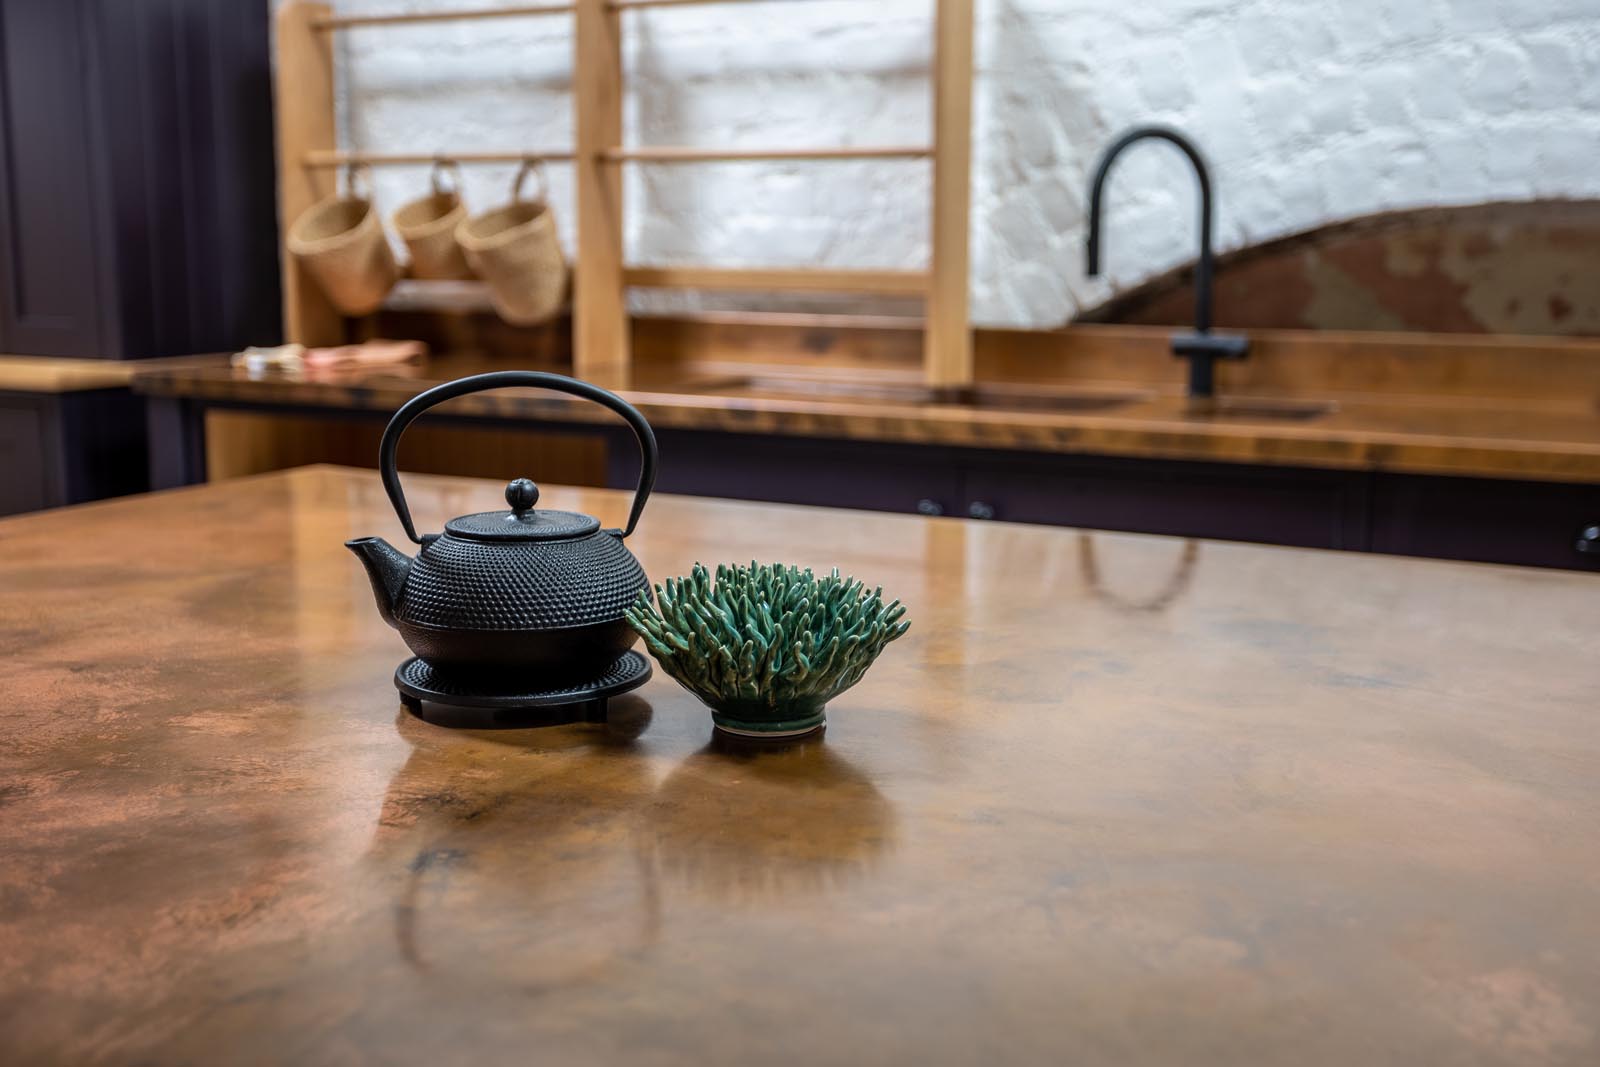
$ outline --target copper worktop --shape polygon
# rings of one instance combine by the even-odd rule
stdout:
[[[1016,406],[913,399],[916,389],[830,390],[831,370],[779,371],[722,364],[637,369],[630,383],[599,382],[619,390],[659,428],[769,434],[981,448],[1577,482],[1600,482],[1600,411],[1586,391],[1519,396],[1385,392],[1368,382],[1357,388],[1335,381],[1336,362],[1323,389],[1313,380],[1284,395],[1257,392],[1236,397],[1267,412],[1195,413],[1181,394],[1177,372],[1160,363],[1160,384],[1144,380],[1077,380],[1064,387],[1067,400],[1121,393],[1131,401],[1104,409],[1053,408],[1046,398],[1061,384],[1014,382],[1004,387],[1026,398]],[[423,388],[453,378],[516,364],[461,352],[409,367],[350,371],[307,380],[275,373],[253,375],[228,366],[223,358],[202,358],[143,370],[134,382],[140,392],[213,403],[391,412]],[[607,412],[549,394],[502,391],[463,398],[450,409],[461,415],[583,423],[609,420]],[[1305,419],[1273,417],[1273,408],[1308,405],[1328,409]],[[890,373],[883,380],[905,382],[905,375]],[[1135,335],[1147,348],[1158,339]],[[1482,351],[1468,349],[1466,355],[1483,360]],[[1148,361],[1144,348],[1130,351]]]
[[[389,679],[404,647],[381,622],[346,537],[400,532],[374,473],[307,469],[0,521],[0,626],[10,663],[0,744],[0,1061],[16,1064],[867,1064],[1592,1064],[1600,1060],[1600,683],[1600,577],[1035,527],[665,497],[651,501],[631,545],[658,581],[703,560],[785,560],[854,572],[907,601],[914,627],[831,712],[825,740],[757,756],[713,748],[708,713],[662,675],[619,704],[613,725],[466,732],[428,724],[401,709]],[[420,528],[496,502],[496,484],[421,476],[407,481]],[[625,493],[550,487],[542,503],[621,519]]]

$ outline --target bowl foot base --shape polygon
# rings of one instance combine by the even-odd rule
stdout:
[[[718,724],[713,727],[715,733],[724,737],[747,743],[752,742],[759,743],[764,742],[785,743],[821,734],[826,729],[825,724],[789,731],[759,731],[730,728]]]
[[[743,740],[768,741],[788,741],[809,736],[822,730],[825,726],[825,713],[821,710],[817,710],[811,714],[786,721],[776,722],[751,721],[734,717],[713,711],[713,718],[716,730],[720,733]]]

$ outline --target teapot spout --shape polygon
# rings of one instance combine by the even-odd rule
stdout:
[[[394,612],[412,560],[379,537],[366,537],[347,541],[345,546],[355,553],[367,570],[381,617],[391,626],[397,625]]]

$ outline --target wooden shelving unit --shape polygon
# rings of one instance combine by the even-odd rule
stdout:
[[[445,156],[462,164],[511,163],[533,158],[574,165],[578,243],[575,260],[574,374],[626,387],[632,374],[625,292],[630,287],[873,293],[924,297],[925,305],[924,382],[934,390],[959,390],[973,383],[973,356],[968,310],[968,257],[973,0],[929,0],[934,5],[933,140],[929,145],[739,148],[623,145],[623,40],[625,12],[638,9],[749,2],[756,0],[576,0],[572,3],[340,16],[325,4],[296,1],[278,12],[276,77],[280,226],[286,226],[315,201],[332,192],[338,169],[347,166],[419,165]],[[802,161],[928,161],[932,168],[931,260],[926,270],[736,269],[705,266],[630,266],[624,262],[623,166],[680,165],[775,160]],[[565,16],[573,18],[575,144],[566,148],[453,152],[445,145],[406,153],[340,149],[336,140],[334,59],[330,38],[337,31],[449,21]],[[304,344],[342,340],[344,322],[287,254],[283,255],[285,336]]]

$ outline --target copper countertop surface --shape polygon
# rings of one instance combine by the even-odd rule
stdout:
[[[1380,391],[1232,397],[1255,411],[1217,414],[1194,413],[1176,387],[1111,381],[1077,382],[1065,395],[1123,394],[1132,401],[1102,410],[1056,409],[1038,399],[1060,385],[1012,383],[1003,387],[1024,397],[1022,404],[933,402],[833,391],[761,371],[741,385],[744,370],[676,377],[649,372],[626,386],[601,380],[638,406],[657,428],[788,435],[1059,453],[1075,453],[1575,482],[1600,482],[1600,412],[1580,396],[1542,400],[1387,394]],[[464,353],[427,360],[412,367],[345,371],[310,379],[247,372],[227,366],[225,357],[198,357],[140,370],[133,385],[141,392],[220,403],[337,408],[388,414],[431,384],[515,364]],[[460,415],[587,423],[611,419],[603,409],[538,391],[501,390],[456,400],[449,409]],[[1327,408],[1307,419],[1274,417],[1273,409]]]
[[[630,544],[657,581],[704,560],[783,560],[853,572],[907,601],[913,626],[856,688],[834,702],[824,740],[756,755],[715,748],[708,713],[661,674],[617,707],[613,725],[457,731],[413,718],[389,684],[404,646],[380,621],[347,537],[400,532],[374,473],[308,469],[0,521],[0,623],[10,670],[0,736],[0,1061],[15,1064],[1138,1064],[1587,1064],[1600,1061],[1600,666],[1600,576],[1010,525],[667,497],[652,500]],[[496,502],[495,483],[418,476],[407,481],[420,529]],[[541,504],[621,519],[626,493],[549,487]]]

